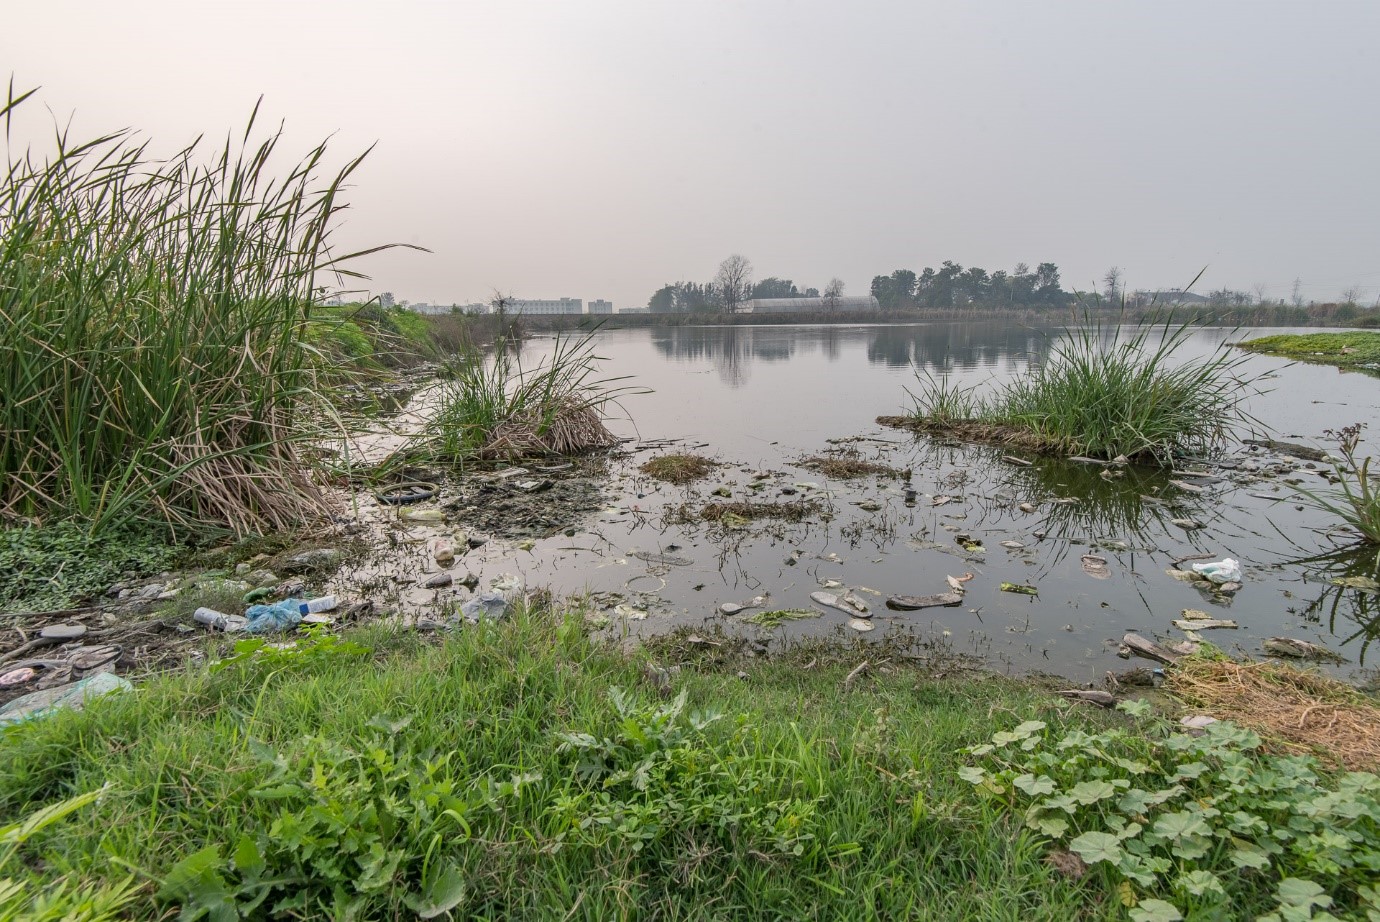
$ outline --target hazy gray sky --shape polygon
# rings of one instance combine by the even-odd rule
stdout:
[[[1380,2],[953,2],[832,0],[307,1],[303,0],[60,2],[9,3],[0,62],[80,131],[136,126],[169,145],[241,125],[258,95],[302,151],[330,132],[341,156],[379,142],[358,177],[341,243],[416,242],[434,254],[391,252],[366,263],[374,287],[412,300],[469,302],[498,289],[523,297],[611,298],[619,306],[640,304],[665,281],[708,279],[731,251],[749,256],[758,272],[821,287],[834,274],[860,295],[875,275],[952,260],[991,269],[1049,260],[1060,264],[1066,287],[1089,287],[1112,264],[1123,266],[1131,287],[1183,285],[1208,264],[1202,287],[1267,285],[1271,297],[1287,297],[1295,276],[1319,300],[1360,284],[1374,301],[1380,283]]]

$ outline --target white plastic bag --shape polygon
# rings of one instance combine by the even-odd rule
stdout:
[[[1196,563],[1192,565],[1193,571],[1212,582],[1218,585],[1229,582],[1241,582],[1243,577],[1239,562],[1231,558],[1226,558],[1220,561],[1213,561],[1205,563]]]

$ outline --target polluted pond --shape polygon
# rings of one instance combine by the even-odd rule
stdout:
[[[1010,444],[970,444],[946,434],[904,431],[874,420],[902,401],[932,327],[913,325],[832,331],[837,352],[808,327],[755,331],[745,352],[741,330],[626,330],[597,334],[598,352],[612,369],[641,369],[636,383],[649,389],[606,418],[610,444],[582,454],[489,458],[452,466],[403,450],[427,440],[443,389],[423,383],[393,416],[370,417],[331,451],[357,473],[335,481],[336,520],[302,543],[229,567],[118,584],[88,608],[15,619],[0,650],[0,702],[99,671],[133,676],[202,655],[207,636],[243,634],[251,606],[283,607],[277,636],[374,619],[426,630],[460,630],[477,620],[499,618],[534,594],[563,599],[603,635],[629,644],[681,631],[734,637],[766,653],[817,640],[920,643],[1007,674],[1054,674],[1087,691],[1161,683],[1161,669],[1205,641],[1240,659],[1285,658],[1362,685],[1372,680],[1380,602],[1373,548],[1359,547],[1305,494],[1333,488],[1332,447],[1315,417],[1306,379],[1322,371],[1252,356],[1279,377],[1302,373],[1304,382],[1252,397],[1251,412],[1272,428],[1229,440],[1220,452],[1155,466],[1081,456],[1050,457]],[[1000,344],[960,375],[1018,374],[1026,352],[1004,353]],[[1371,394],[1350,400],[1346,418],[1379,425]],[[85,636],[45,642],[40,629],[61,622],[86,627]],[[535,364],[556,345],[536,338],[521,347]],[[694,336],[701,345],[679,356],[674,339]],[[327,596],[336,603],[319,611],[300,610]],[[1208,349],[1226,333],[1204,330]],[[94,651],[117,649],[103,665]]]
[[[602,333],[598,348],[610,363],[654,369],[644,380],[653,393],[630,401],[630,420],[610,420],[619,445],[583,458],[517,462],[439,476],[422,521],[356,494],[357,523],[374,550],[345,564],[327,589],[345,597],[365,595],[405,618],[435,618],[458,607],[502,573],[519,578],[525,590],[574,599],[605,632],[632,640],[682,628],[735,630],[770,649],[808,637],[907,634],[940,643],[1008,673],[1053,673],[1100,688],[1111,676],[1133,670],[1123,638],[1133,633],[1167,649],[1209,637],[1232,656],[1285,656],[1271,638],[1290,638],[1336,654],[1309,657],[1322,670],[1367,681],[1378,594],[1363,587],[1373,570],[1299,490],[1330,486],[1329,444],[1321,431],[1228,441],[1221,452],[1157,465],[1034,454],[1013,445],[974,445],[936,434],[912,434],[873,422],[878,381],[872,380],[868,404],[848,395],[815,403],[823,419],[803,421],[793,404],[808,397],[810,354],[790,379],[801,393],[749,388],[760,402],[740,401],[733,385],[696,380],[693,395],[675,374],[656,375],[646,330]],[[455,560],[439,565],[428,550],[439,539],[457,548]],[[1269,397],[1256,397],[1251,411],[1269,421]]]

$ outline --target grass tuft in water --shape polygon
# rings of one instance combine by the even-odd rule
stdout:
[[[901,473],[894,468],[884,464],[863,459],[854,452],[835,455],[809,457],[800,462],[801,466],[818,472],[832,479],[854,479],[874,475],[882,477],[896,477]]]
[[[1371,457],[1358,458],[1358,448],[1361,437],[1362,424],[1355,424],[1338,431],[1327,431],[1337,442],[1342,459],[1333,465],[1339,490],[1328,493],[1298,489],[1316,506],[1339,517],[1356,532],[1361,541],[1367,544],[1380,545],[1380,494],[1370,473]],[[1380,554],[1376,561],[1380,565]]]
[[[1120,326],[1108,328],[1095,324],[1069,329],[1064,336],[1052,342],[1048,359],[1024,376],[1003,385],[991,397],[919,374],[911,412],[902,422],[909,427],[938,432],[950,431],[966,439],[1014,444],[1047,452],[1107,458],[1122,457],[1168,464],[1175,456],[1209,454],[1219,449],[1236,426],[1253,422],[1243,410],[1242,399],[1254,390],[1253,382],[1238,375],[1241,358],[1233,358],[1225,345],[1205,358],[1185,358],[1182,353],[1192,331],[1186,323],[1138,326],[1123,340]]]
[[[626,377],[600,377],[591,334],[572,339],[557,336],[552,354],[531,367],[523,367],[519,345],[501,339],[488,356],[472,351],[450,366],[442,388],[439,410],[428,428],[432,431],[412,441],[402,452],[410,457],[453,462],[580,454],[614,446],[617,441],[605,424],[604,410],[620,398],[638,390],[618,384]]]

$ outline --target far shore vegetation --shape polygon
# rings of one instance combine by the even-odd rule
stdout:
[[[1237,344],[1241,349],[1252,352],[1370,372],[1380,374],[1380,332],[1349,331],[1332,333],[1284,334],[1254,338]]]

